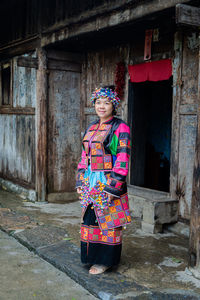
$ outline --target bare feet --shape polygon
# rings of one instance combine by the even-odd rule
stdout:
[[[93,265],[89,270],[89,274],[96,275],[104,273],[107,269],[108,269],[110,268],[104,265]]]

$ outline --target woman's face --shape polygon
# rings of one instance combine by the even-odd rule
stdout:
[[[102,98],[97,99],[95,102],[95,110],[97,114],[101,120],[105,120],[109,118],[110,117],[112,117],[113,107],[112,103],[108,100],[107,99],[102,97]]]

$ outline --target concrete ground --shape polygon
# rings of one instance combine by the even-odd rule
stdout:
[[[40,299],[47,300],[66,299],[64,300],[86,299],[90,300],[97,299],[86,290],[63,273],[50,264],[45,261],[38,256],[31,252],[12,237],[1,231],[0,232],[0,285],[1,283],[0,292],[0,300],[23,300]]]
[[[144,234],[141,230],[140,222],[133,218],[133,222],[124,231],[123,248],[121,262],[118,268],[97,277],[88,274],[88,268],[81,265],[79,258],[80,207],[78,202],[73,202],[66,204],[33,203],[22,199],[14,194],[1,190],[0,193],[0,228],[17,239],[40,256],[64,272],[87,289],[93,294],[101,299],[193,299],[200,299],[200,281],[194,277],[187,267],[187,261],[188,239],[187,237],[168,232],[161,234]]]

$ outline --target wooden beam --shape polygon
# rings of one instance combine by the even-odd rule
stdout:
[[[196,103],[194,104],[181,104],[180,107],[180,111],[179,111],[181,115],[196,115],[197,113],[197,105]]]
[[[84,55],[80,53],[75,53],[63,51],[61,51],[49,49],[47,52],[47,58],[49,59],[67,61],[78,63],[82,63],[84,59]]]
[[[38,37],[34,37],[29,39],[23,40],[20,41],[15,43],[15,42],[9,44],[5,46],[0,48],[0,60],[8,59],[8,58],[30,52],[30,51],[34,51],[35,49],[39,47],[40,43],[40,39]]]
[[[37,97],[36,104],[36,185],[37,201],[46,201],[47,193],[47,87],[48,83],[47,72],[47,62],[46,51],[42,48],[37,48],[38,59],[37,82],[36,93]]]
[[[200,26],[200,8],[182,4],[178,4],[177,6],[176,4],[176,23],[182,25],[188,25],[198,27]]]
[[[93,32],[97,32],[104,29],[108,29],[131,22],[133,22],[141,18],[145,18],[151,14],[157,13],[166,9],[174,8],[177,4],[182,3],[186,3],[190,0],[167,0],[169,1],[151,0],[153,1],[148,1],[135,4],[125,7],[122,9],[116,9],[111,12],[97,15],[92,18],[80,20],[81,21],[74,23],[71,21],[70,25],[67,21],[61,24],[48,29],[42,33],[41,44],[42,47],[74,37],[83,34]]]
[[[10,107],[6,106],[8,107],[1,106],[0,109],[0,114],[9,114],[26,115],[35,115],[35,108],[31,107]]]
[[[198,91],[198,99],[197,104],[198,102],[197,117],[197,132],[196,143],[195,158],[193,178],[193,187],[191,207],[190,233],[189,250],[189,263],[191,267],[197,270],[200,278],[200,48],[199,51],[199,66]]]
[[[19,57],[17,60],[17,66],[22,67],[37,68],[38,68],[38,62],[37,58],[27,57]]]
[[[51,70],[58,70],[69,71],[76,72],[80,73],[81,71],[81,65],[78,63],[64,61],[60,60],[61,61],[50,59],[48,59],[48,69]]]

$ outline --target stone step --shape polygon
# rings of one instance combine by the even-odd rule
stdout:
[[[133,210],[133,215],[142,219],[142,230],[151,233],[155,233],[162,232],[164,224],[168,224],[177,222],[178,218],[178,199],[172,199],[168,193],[164,192],[156,191],[148,189],[135,187],[131,186],[128,186],[129,200],[130,208],[132,212]]]

